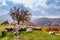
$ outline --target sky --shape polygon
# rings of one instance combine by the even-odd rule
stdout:
[[[5,15],[9,13],[10,8],[13,8],[14,6],[19,7],[23,9],[25,9],[23,8],[30,10],[28,11],[32,13],[32,17],[33,19],[42,17],[53,18],[60,18],[60,0],[0,0],[0,16]]]

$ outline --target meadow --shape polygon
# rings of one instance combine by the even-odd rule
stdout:
[[[0,25],[0,40],[60,40],[60,35],[52,35],[45,31],[34,30],[31,32],[20,31],[19,33],[19,37],[17,36],[13,36],[13,31],[8,32],[6,35],[7,36],[2,37],[1,32],[9,25]]]

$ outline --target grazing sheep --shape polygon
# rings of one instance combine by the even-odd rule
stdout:
[[[32,32],[33,29],[32,28],[28,28],[27,27],[26,32]]]
[[[13,34],[14,35],[18,36],[19,32],[20,31],[14,31]]]
[[[55,35],[55,31],[51,32],[50,30],[49,34]]]
[[[19,34],[20,26],[20,25],[16,25],[14,28],[14,29],[13,35],[17,35],[16,36]]]
[[[18,24],[15,28],[14,26],[14,30],[19,31],[20,30],[20,26]]]
[[[20,27],[20,31],[26,31],[26,27],[25,26],[21,26],[23,27]]]
[[[7,32],[7,29],[6,28],[3,32],[2,30],[2,36],[5,36]]]
[[[42,30],[42,27],[34,27],[34,30]]]
[[[13,29],[14,26],[9,26],[6,28],[7,30],[8,31],[14,30]]]
[[[7,28],[12,28],[12,30],[14,26],[10,26]]]

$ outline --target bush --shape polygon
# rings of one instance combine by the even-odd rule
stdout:
[[[46,26],[41,29],[44,31],[45,31],[49,32],[49,28],[50,27]]]

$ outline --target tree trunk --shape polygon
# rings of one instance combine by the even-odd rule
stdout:
[[[18,24],[19,26],[19,22],[20,22],[18,19]]]

